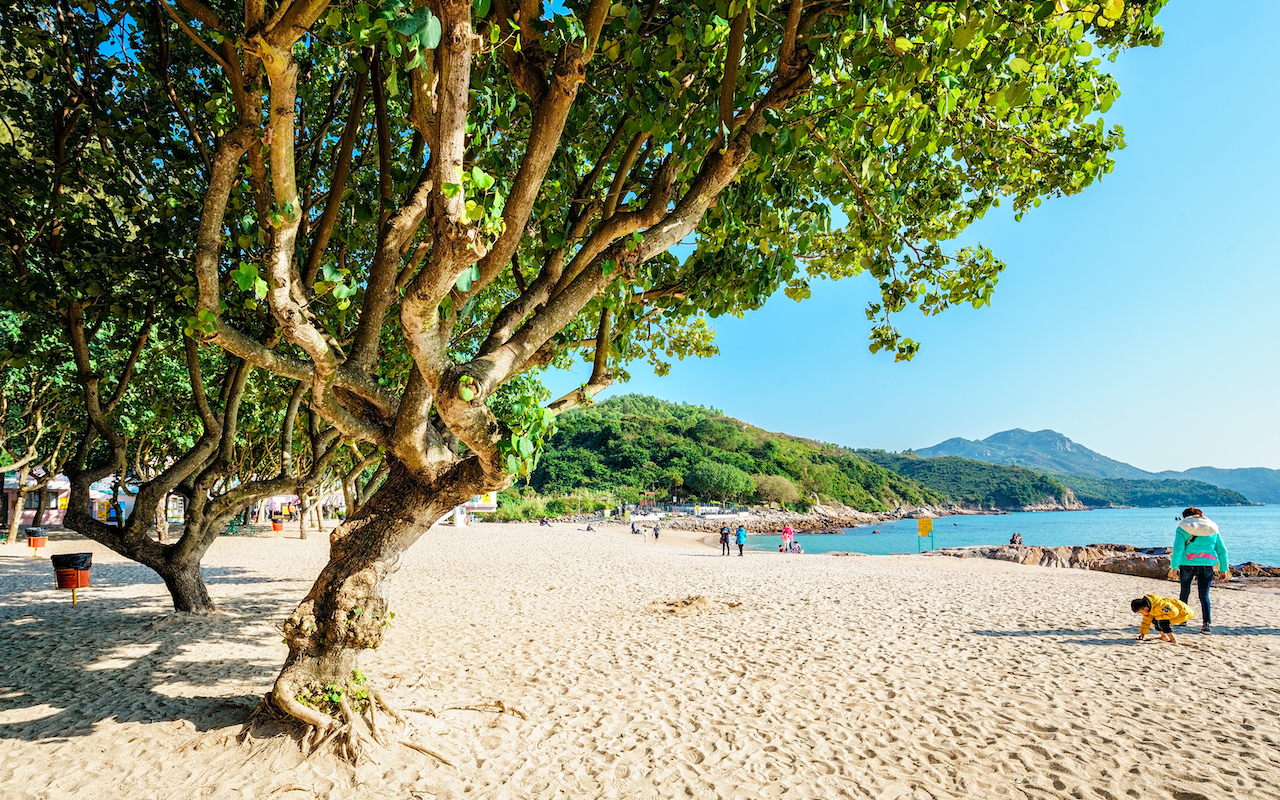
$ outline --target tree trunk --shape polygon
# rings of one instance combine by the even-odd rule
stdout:
[[[38,527],[42,524],[45,511],[48,505],[49,491],[46,484],[39,489],[37,507],[34,512],[31,527]]]
[[[301,540],[307,539],[307,514],[309,507],[306,503],[306,495],[299,495],[298,510],[299,531]]]
[[[355,477],[349,481],[344,478],[342,485],[344,500],[346,507],[346,513],[348,517],[352,516],[356,512],[358,504],[357,498],[358,492],[354,489]]]
[[[168,521],[167,516],[168,496],[166,495],[157,501],[155,526],[157,534],[158,541],[163,544],[168,544]]]
[[[402,554],[437,521],[479,490],[482,479],[478,465],[462,461],[464,468],[452,468],[445,477],[427,485],[396,464],[387,481],[367,503],[330,534],[330,559],[306,597],[283,626],[290,653],[272,691],[275,704],[292,715],[322,729],[334,724],[322,703],[319,710],[297,703],[298,696],[319,697],[330,684],[343,688],[351,682],[360,652],[379,646],[388,621],[387,579],[399,569]]]
[[[162,577],[171,596],[175,611],[199,615],[207,615],[217,610],[208,592],[200,571],[199,557],[184,562],[166,560],[151,566]]]
[[[16,542],[17,535],[24,509],[26,498],[29,492],[25,490],[25,484],[26,470],[21,470],[18,477],[18,489],[13,509],[10,517],[8,529],[3,544],[11,544]]]

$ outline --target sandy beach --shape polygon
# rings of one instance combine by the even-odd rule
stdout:
[[[1280,596],[1215,591],[1215,636],[1184,628],[1186,647],[1138,641],[1128,600],[1148,592],[1175,592],[1176,585],[1101,573],[917,556],[841,557],[756,552],[724,558],[693,533],[665,532],[657,545],[614,529],[589,534],[579,525],[478,525],[461,531],[438,526],[410,551],[394,585],[395,624],[381,650],[366,655],[361,667],[411,718],[414,739],[451,758],[454,768],[396,743],[354,769],[325,751],[304,762],[295,739],[281,735],[238,745],[234,738],[286,655],[278,630],[326,559],[326,539],[223,537],[203,562],[211,593],[224,610],[212,619],[178,619],[155,575],[69,533],[51,540],[50,552],[94,551],[93,583],[76,606],[54,588],[49,562],[14,547],[0,549],[0,795],[7,800],[70,798],[677,798],[1164,798],[1275,797],[1280,780]],[[693,596],[706,600],[672,614],[662,604]]]

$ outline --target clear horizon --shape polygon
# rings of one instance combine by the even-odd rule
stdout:
[[[600,398],[634,392],[711,407],[761,428],[851,446],[898,451],[928,447],[954,437],[977,440],[1011,428],[1051,429],[1100,454],[1154,472],[1203,466],[1280,468],[1280,426],[1273,421],[1280,388],[1280,317],[1272,307],[1280,287],[1272,232],[1280,205],[1271,187],[1280,182],[1280,165],[1269,155],[1280,117],[1274,103],[1279,75],[1267,36],[1280,22],[1280,5],[1251,2],[1222,6],[1209,15],[1191,4],[1174,4],[1161,12],[1164,46],[1123,53],[1112,68],[1124,93],[1104,119],[1124,126],[1128,148],[1116,154],[1116,170],[1078,196],[1049,200],[1016,223],[1006,205],[970,229],[954,246],[983,242],[1008,264],[988,309],[955,308],[930,319],[911,309],[898,316],[898,328],[923,345],[914,362],[897,364],[884,354],[869,354],[863,309],[875,291],[868,275],[839,282],[814,282],[812,298],[798,304],[778,293],[757,313],[713,320],[720,356],[674,363],[670,375],[659,379],[643,364],[633,364],[631,382],[612,386]],[[545,376],[555,397],[584,381],[590,365]]]

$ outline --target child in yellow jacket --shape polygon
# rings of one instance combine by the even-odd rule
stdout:
[[[1131,609],[1134,613],[1143,614],[1138,639],[1143,640],[1154,622],[1162,641],[1176,643],[1171,625],[1185,623],[1193,618],[1193,614],[1186,604],[1178,600],[1151,594],[1131,601]]]

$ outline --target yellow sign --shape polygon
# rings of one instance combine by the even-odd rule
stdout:
[[[918,519],[918,535],[921,537],[928,537],[932,535],[933,523],[933,519]]]
[[[486,492],[480,496],[480,503],[488,505],[497,505],[497,492]]]
[[[68,509],[69,505],[69,497],[60,497],[58,503],[59,509],[64,510]]]

